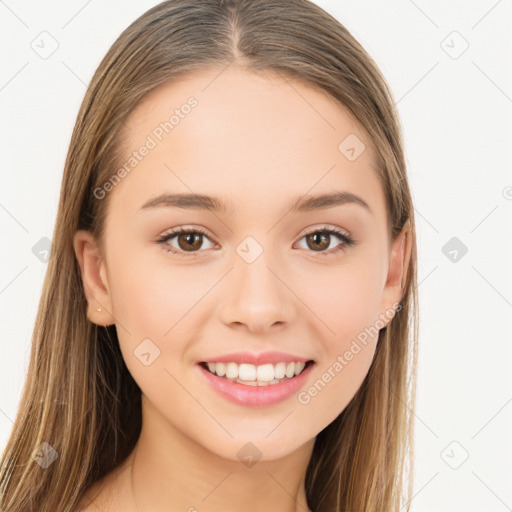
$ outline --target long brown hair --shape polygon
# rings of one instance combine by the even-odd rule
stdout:
[[[235,60],[251,70],[269,70],[323,89],[351,111],[376,147],[377,173],[385,193],[390,240],[394,240],[407,222],[413,246],[402,299],[402,309],[380,333],[374,360],[360,389],[343,412],[317,436],[306,476],[307,502],[312,511],[345,511],[391,512],[407,506],[412,487],[412,449],[418,327],[416,237],[413,206],[407,178],[400,124],[390,88],[371,58],[343,25],[309,0],[172,0],[156,5],[131,24],[113,44],[95,72],[80,109],[65,164],[51,252],[34,329],[28,373],[13,430],[2,457],[0,477],[0,509],[5,512],[72,512],[89,486],[123,462],[136,443],[141,429],[140,389],[128,371],[120,351],[115,326],[101,327],[90,322],[86,317],[87,303],[73,246],[73,236],[78,229],[89,229],[100,242],[108,203],[96,200],[93,191],[107,181],[120,164],[120,132],[128,115],[147,93],[185,73],[208,67],[224,68]],[[51,464],[41,464],[41,453],[54,460]]]

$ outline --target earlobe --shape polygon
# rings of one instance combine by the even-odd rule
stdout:
[[[88,303],[87,316],[90,321],[98,325],[106,326],[114,323],[110,291],[108,285],[106,266],[93,235],[88,231],[84,230],[80,230],[75,233],[73,242],[75,254],[79,263],[84,291]]]

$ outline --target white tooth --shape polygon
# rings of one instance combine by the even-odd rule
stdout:
[[[257,367],[257,380],[266,382],[270,381],[274,379],[274,367],[271,363],[267,364],[261,365]]]
[[[278,362],[274,367],[274,375],[276,379],[280,379],[284,378],[286,371],[286,364],[282,362]]]
[[[270,380],[269,385],[278,384],[280,381],[277,379],[275,379],[271,381]]]
[[[295,366],[295,375],[299,375],[301,373],[305,366],[305,363],[303,362],[297,362]]]
[[[245,364],[245,363],[239,365],[238,375],[241,380],[250,381],[254,381],[256,378],[256,369],[255,365],[249,364]]]
[[[294,376],[295,370],[295,364],[296,363],[292,362],[288,364],[286,368],[286,375],[288,378],[292,378]]]
[[[220,363],[216,363],[216,374],[221,377],[223,377],[226,373],[226,367],[225,363],[218,362]]]
[[[259,386],[267,386],[268,384],[268,382],[266,381],[259,381],[258,379],[257,384]]]
[[[264,385],[269,382],[276,383],[280,380],[285,378],[292,378],[302,372],[306,365],[304,362],[292,363],[279,362],[274,365],[269,363],[257,366],[251,364],[243,363],[239,365],[235,362],[221,363],[216,363],[208,362],[207,365],[210,372],[230,380],[241,379],[244,383],[254,381],[259,381],[258,385]]]
[[[231,379],[229,378],[236,379],[238,376],[238,364],[233,362],[230,362],[226,364],[226,378]]]
[[[245,381],[238,379],[237,378],[236,382],[244,385],[257,386],[257,382],[255,381]]]

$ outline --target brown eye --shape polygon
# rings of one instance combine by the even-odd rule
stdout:
[[[187,233],[185,234],[181,234],[177,236],[178,245],[180,249],[187,251],[192,251],[196,250],[200,248],[202,244],[202,239],[203,235],[194,233]]]
[[[329,247],[330,236],[322,232],[316,232],[305,236],[310,248],[315,251],[322,251]]]
[[[199,249],[203,248],[206,239],[211,245],[209,248],[207,245],[206,249],[213,247],[214,244],[204,231],[198,228],[186,230],[181,228],[172,232],[162,236],[157,242],[162,245],[165,250],[169,252],[181,254],[186,253],[194,253],[203,252]]]
[[[326,227],[322,229],[317,229],[305,234],[300,240],[305,239],[306,243],[304,248],[317,253],[320,255],[332,255],[349,247],[355,244],[355,240],[350,235],[337,229]],[[339,243],[332,244],[337,238]]]

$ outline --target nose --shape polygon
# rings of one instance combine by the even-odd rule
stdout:
[[[296,298],[290,289],[293,289],[293,284],[286,282],[291,279],[274,268],[276,266],[267,258],[268,251],[264,251],[254,262],[248,263],[236,255],[234,266],[227,280],[226,288],[224,288],[220,312],[221,319],[229,328],[244,329],[254,333],[264,333],[272,329],[282,328],[293,320],[296,309],[294,302]]]

